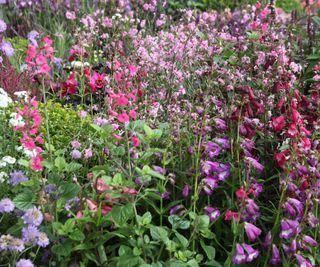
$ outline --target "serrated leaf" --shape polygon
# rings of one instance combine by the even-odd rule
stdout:
[[[72,232],[69,234],[69,238],[76,241],[83,241],[85,239],[85,235],[78,229],[76,229],[76,230]]]
[[[63,171],[64,170],[66,166],[66,162],[64,158],[62,157],[57,157],[55,160],[55,167],[57,167],[59,171]]]
[[[13,202],[18,209],[25,211],[33,207],[33,204],[36,200],[36,196],[33,192],[27,191],[22,193],[21,193],[16,196],[13,200]]]

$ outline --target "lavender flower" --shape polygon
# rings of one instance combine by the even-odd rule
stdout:
[[[48,194],[54,193],[57,189],[57,186],[54,184],[49,184],[44,187],[44,192]]]
[[[9,246],[9,250],[18,252],[22,252],[25,248],[24,242],[21,239],[17,238],[13,238],[10,245]]]
[[[216,117],[215,122],[217,129],[221,130],[225,130],[227,129],[227,125],[226,121],[219,118],[217,118]]]
[[[161,198],[163,199],[167,199],[166,200],[170,199],[171,193],[172,192],[166,191],[165,192],[161,194]]]
[[[28,226],[23,228],[22,231],[22,240],[26,243],[30,243],[34,245],[36,245],[40,232],[39,231],[35,226],[31,225]]]
[[[34,207],[33,208],[26,211],[22,218],[24,221],[24,223],[29,225],[38,226],[42,223],[43,219],[43,216],[41,212],[38,208]]]
[[[209,178],[205,178],[201,181],[203,181],[203,190],[204,190],[206,194],[211,195],[212,195],[212,194],[214,190],[214,189],[218,187],[218,181],[215,179],[211,177]]]
[[[5,198],[0,201],[0,213],[9,213],[13,211],[15,207],[15,206],[12,201],[8,198]]]
[[[81,157],[81,152],[79,150],[75,149],[70,153],[71,158],[74,159],[80,159]]]
[[[216,138],[215,141],[225,149],[227,150],[231,148],[230,141],[228,137],[223,137],[225,138]]]
[[[7,57],[9,57],[13,56],[15,52],[13,47],[12,46],[10,42],[4,41],[3,41],[0,47],[1,50],[5,53]]]
[[[10,183],[14,186],[15,186],[22,182],[27,181],[28,181],[28,177],[24,175],[25,174],[21,171],[14,171],[10,173]]]
[[[185,209],[183,205],[175,205],[177,206],[172,206],[174,207],[170,208],[170,215],[176,214],[180,215],[184,215],[183,214],[185,211]]]
[[[245,222],[245,229],[247,236],[248,237],[250,241],[252,241],[256,240],[261,233],[262,232],[261,229],[250,223]]]
[[[49,240],[46,234],[42,232],[40,232],[37,238],[37,245],[41,247],[45,247],[49,245]]]
[[[270,262],[273,265],[279,264],[281,262],[281,258],[280,253],[276,245],[274,243],[272,246],[272,256]]]
[[[16,267],[34,267],[34,264],[30,261],[32,260],[26,259],[21,259],[16,263]]]
[[[210,221],[212,222],[216,221],[219,217],[220,216],[220,212],[218,208],[210,207],[208,207],[208,206],[204,208],[204,210],[209,217]]]
[[[166,170],[163,168],[159,166],[155,166],[154,164],[153,169],[153,170],[163,175],[167,174],[166,173]]]
[[[10,235],[1,235],[0,240],[0,251],[5,251],[9,250],[10,245],[12,242],[14,238]]]
[[[318,243],[317,242],[316,240],[315,240],[311,237],[307,235],[303,235],[303,238],[302,239],[305,246],[307,246],[316,247]]]
[[[2,33],[6,31],[7,27],[6,23],[1,19],[0,20],[0,33]]]
[[[285,203],[283,207],[285,211],[291,215],[291,216],[297,218],[295,219],[299,220],[303,217],[304,211],[304,207],[303,203],[298,200],[294,198],[288,198],[287,202]]]

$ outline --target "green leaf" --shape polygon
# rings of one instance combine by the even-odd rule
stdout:
[[[154,226],[150,229],[150,233],[153,239],[153,240],[157,241],[161,241],[166,242],[168,239],[168,233],[164,228],[156,226]]]
[[[67,173],[68,172],[69,173],[74,172],[80,169],[82,166],[81,164],[74,162],[70,162],[72,163],[67,164],[65,169]]]
[[[83,241],[85,238],[85,234],[84,236],[83,232],[78,229],[75,230],[69,234],[69,238],[76,241]]]
[[[59,187],[60,197],[61,198],[65,200],[68,200],[73,198],[77,196],[80,190],[80,186],[76,184],[70,183],[66,183],[68,184],[64,184]]]
[[[187,239],[182,235],[180,233],[176,232],[175,234],[183,248],[187,248],[188,244],[189,244],[188,239]]]
[[[120,173],[117,173],[112,179],[112,183],[115,185],[122,185],[123,181],[122,176]]]
[[[153,131],[148,125],[144,124],[143,128],[148,138],[152,138],[153,135]]]
[[[36,196],[33,192],[27,191],[22,193],[21,193],[16,196],[13,200],[13,202],[18,209],[25,211],[33,207],[33,204],[36,200]]]
[[[55,254],[59,255],[60,256],[67,256],[71,254],[72,248],[72,244],[69,242],[67,242],[63,244],[57,244],[52,246],[51,251]]]
[[[209,261],[213,260],[215,257],[216,251],[214,247],[205,245],[204,241],[202,240],[200,240],[200,242],[201,246],[206,254]]]
[[[140,257],[131,255],[124,255],[120,257],[119,258],[117,263],[117,267],[130,267],[139,266],[140,261]]]
[[[62,157],[57,157],[55,160],[55,167],[57,167],[59,171],[63,171],[64,170],[66,166],[66,162],[64,158]]]
[[[110,214],[112,219],[117,226],[124,226],[128,220],[132,218],[134,214],[132,205],[129,202],[127,205],[123,206],[114,206]]]

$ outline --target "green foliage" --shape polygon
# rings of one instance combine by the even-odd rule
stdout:
[[[69,145],[72,140],[77,139],[84,142],[88,140],[88,137],[93,131],[90,126],[90,116],[81,119],[78,115],[78,111],[71,106],[67,105],[63,106],[59,103],[49,101],[47,105],[48,118],[49,124],[50,140],[55,149],[65,149]],[[39,107],[43,120],[40,130],[46,137],[46,130],[44,121],[45,119],[45,109],[43,104],[40,104]]]

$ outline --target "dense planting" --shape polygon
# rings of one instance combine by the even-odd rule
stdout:
[[[279,5],[271,1],[236,6],[231,2],[232,10],[211,11],[206,8],[220,8],[228,6],[228,1],[216,1],[217,7],[205,1],[185,5],[180,1],[143,0],[95,1],[0,1],[0,265],[21,267],[44,266],[239,266],[320,266],[319,224],[320,174],[320,106],[319,1],[305,1]]]

